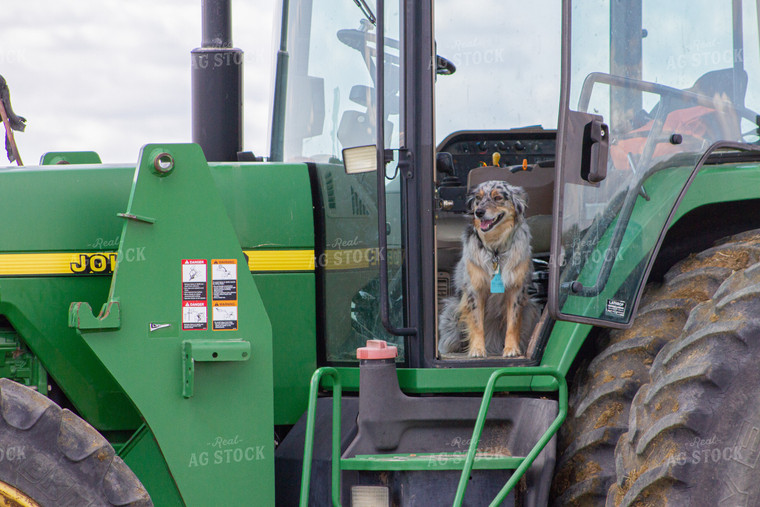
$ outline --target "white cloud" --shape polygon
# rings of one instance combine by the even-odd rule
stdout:
[[[25,164],[35,164],[45,151],[96,150],[105,162],[133,162],[142,145],[151,142],[185,142],[191,140],[190,50],[201,45],[201,1],[174,0],[121,2],[114,0],[38,0],[31,2],[4,0],[0,15],[0,73],[8,81],[15,111],[28,119],[27,131],[16,136]],[[233,42],[246,52],[244,84],[245,113],[244,148],[262,154],[268,153],[267,138],[272,52],[273,1],[244,2],[233,0]]]

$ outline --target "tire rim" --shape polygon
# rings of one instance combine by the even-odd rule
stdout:
[[[24,493],[16,488],[0,480],[0,498],[4,500],[3,505],[10,505],[22,507],[38,507],[39,504]]]

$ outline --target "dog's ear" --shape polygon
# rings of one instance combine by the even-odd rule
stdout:
[[[516,213],[520,216],[524,216],[525,211],[527,208],[527,194],[522,187],[513,187],[511,188],[512,192],[512,201],[514,205]]]
[[[467,195],[465,203],[465,208],[467,213],[469,214],[473,214],[474,212],[473,208],[473,204],[477,197],[477,194],[476,189],[472,189]]]

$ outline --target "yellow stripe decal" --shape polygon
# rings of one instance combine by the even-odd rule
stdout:
[[[260,272],[261,271],[313,271],[315,268],[314,250],[245,250],[244,252],[248,258],[248,263],[250,271]]]
[[[328,250],[317,260],[313,249],[295,250],[245,250],[250,271],[259,272],[278,271],[282,272],[295,271],[314,271],[317,264],[327,270],[343,270],[375,268],[378,263],[378,250],[374,248],[358,249]],[[67,275],[84,275],[111,274],[117,263],[116,252],[65,252],[55,253],[0,254],[0,276]],[[400,262],[400,249],[391,249],[389,263]]]
[[[115,266],[116,258],[116,252],[69,252],[67,253],[0,254],[0,276],[39,275],[55,275],[94,274],[110,274]]]

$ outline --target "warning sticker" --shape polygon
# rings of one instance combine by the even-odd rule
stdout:
[[[207,308],[205,302],[183,302],[183,309],[182,330],[207,330]]]
[[[212,269],[212,307],[213,330],[234,330],[238,329],[238,306],[237,283],[237,259],[215,259],[211,261]]]
[[[182,259],[182,330],[208,330],[207,303],[207,260],[203,259]]]
[[[229,303],[221,302],[215,302],[213,308],[213,330],[235,330],[238,326],[238,308],[237,304],[229,305]]]

